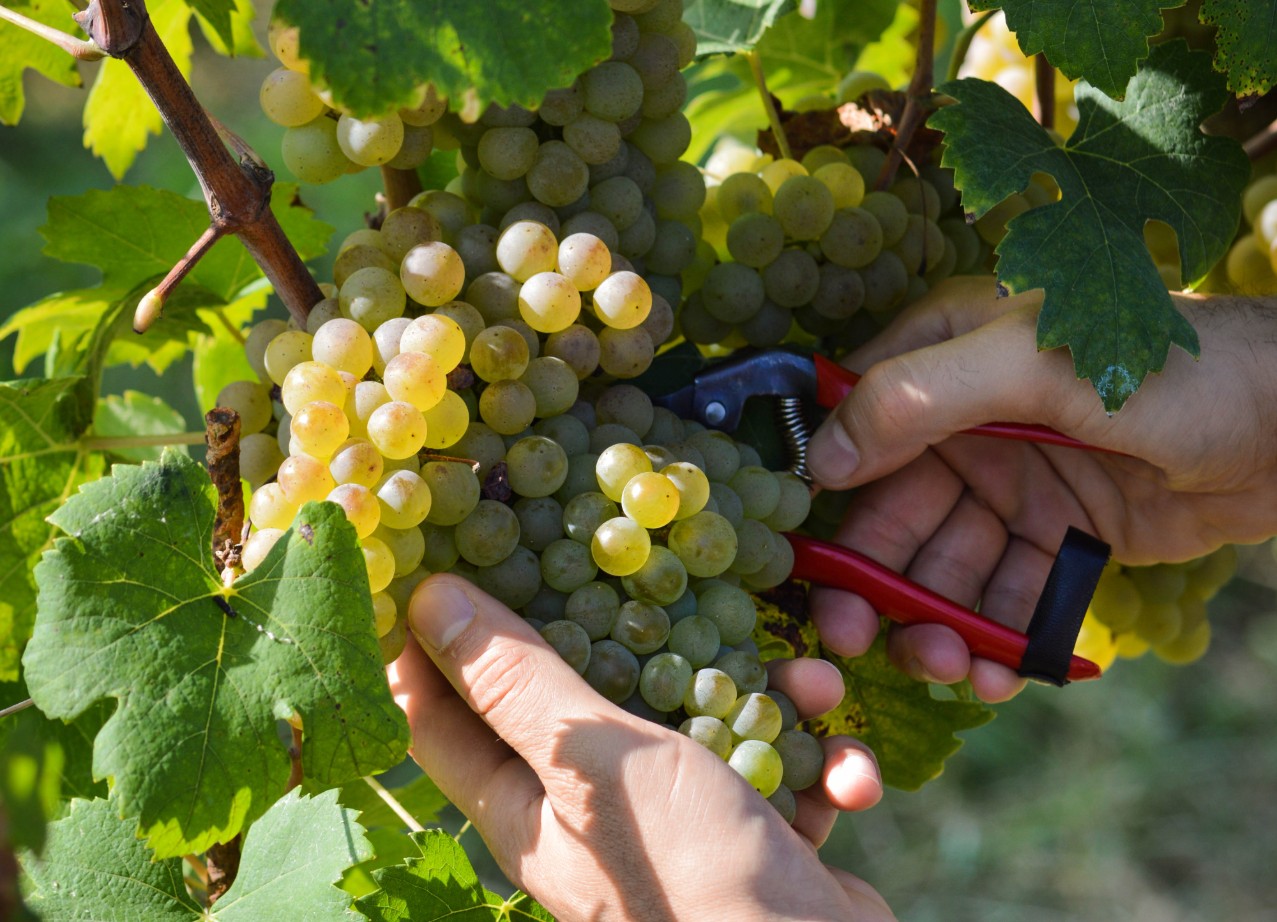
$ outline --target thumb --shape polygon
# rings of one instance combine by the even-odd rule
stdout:
[[[1065,350],[1038,353],[1035,340],[1036,310],[1026,306],[956,338],[894,356],[872,366],[815,433],[809,445],[808,462],[816,481],[825,488],[846,489],[892,473],[920,455],[926,448],[968,428],[992,421],[1034,422],[1057,426],[1060,415],[1077,416],[1070,408],[1086,394],[1074,375]]]

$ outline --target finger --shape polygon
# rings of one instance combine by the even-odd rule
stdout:
[[[934,444],[975,425],[996,420],[1039,422],[1067,431],[1096,408],[1093,393],[1073,376],[1070,360],[1059,351],[1037,352],[1034,315],[1019,308],[963,336],[887,359],[872,366],[817,431],[809,445],[808,462],[815,479],[825,487],[841,489],[868,482],[900,468]]]
[[[895,916],[882,896],[866,882],[844,870],[826,865],[827,869],[851,900],[856,909],[855,918],[860,922],[894,922]]]
[[[809,611],[823,644],[836,654],[845,657],[857,657],[868,651],[877,635],[880,625],[880,616],[864,598],[849,592],[822,587],[813,587],[809,594]]]
[[[832,711],[841,702],[845,689],[842,673],[835,665],[825,660],[808,657],[802,657],[792,660],[773,660],[765,664],[769,674],[768,688],[779,690],[793,701],[801,721]]]
[[[1011,297],[999,296],[996,280],[989,276],[954,276],[928,291],[925,295],[901,311],[884,330],[867,343],[845,357],[842,364],[861,372],[880,361],[902,353],[938,343],[967,333],[1014,309],[1025,307],[1033,309],[1040,305],[1042,292],[1038,290]]]
[[[460,577],[439,573],[419,585],[409,603],[409,624],[426,652],[471,710],[484,720],[527,763],[554,796],[571,794],[554,786],[573,786],[574,772],[564,771],[561,735],[565,716],[584,721],[629,723],[630,718],[596,694],[527,623],[490,596]],[[481,778],[462,780],[469,791],[484,784]]]
[[[821,739],[825,754],[825,765],[821,781],[809,788],[794,793],[797,808],[793,828],[818,847],[825,842],[840,812],[866,810],[878,803],[883,793],[881,778],[876,760],[867,746],[854,738],[840,735]]]

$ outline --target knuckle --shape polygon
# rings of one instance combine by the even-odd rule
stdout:
[[[864,427],[877,431],[906,431],[914,428],[921,418],[928,401],[909,356],[900,356],[873,366],[864,376],[854,392],[860,399],[850,401],[851,419],[847,420],[852,431]]]
[[[494,644],[485,649],[462,671],[472,708],[478,715],[486,720],[495,713],[506,710],[531,697],[528,687],[535,673],[530,649],[518,645]]]

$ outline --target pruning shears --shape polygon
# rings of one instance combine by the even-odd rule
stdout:
[[[857,593],[883,615],[901,624],[936,623],[950,627],[964,640],[973,655],[1005,664],[1024,676],[1057,685],[1100,676],[1097,664],[1072,654],[1081,623],[1110,550],[1109,545],[1071,526],[1065,535],[1028,629],[1022,633],[989,619],[915,583],[854,550],[803,535],[785,534],[795,552],[794,579]],[[733,432],[740,422],[745,403],[751,396],[777,397],[779,426],[795,473],[811,481],[805,454],[811,431],[804,406],[809,402],[830,410],[858,383],[859,376],[822,356],[772,349],[729,358],[698,373],[690,384],[652,402],[712,428]],[[1042,426],[1014,423],[989,423],[966,432],[1086,450],[1103,450]]]

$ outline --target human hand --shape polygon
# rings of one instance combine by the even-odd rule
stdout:
[[[413,593],[408,622],[420,645],[410,637],[403,655],[389,667],[391,691],[408,716],[414,757],[447,796],[471,819],[509,879],[533,895],[562,922],[611,919],[642,920],[721,919],[886,920],[894,918],[879,895],[858,878],[821,864],[814,846],[823,841],[838,810],[862,809],[878,801],[882,788],[873,756],[848,737],[827,739],[823,789],[798,792],[798,816],[792,829],[731,767],[690,738],[627,713],[594,692],[521,618],[464,580],[447,574],[431,577]],[[816,660],[799,660],[776,667],[770,678],[792,698],[804,718],[834,707],[844,691],[837,669]]]
[[[956,277],[911,306],[885,332],[843,362],[865,376],[812,438],[808,460],[818,482],[829,488],[859,487],[836,539],[969,608],[979,602],[982,614],[1021,629],[1026,626],[1066,528],[1073,524],[1111,543],[1115,560],[1132,565],[1192,559],[1229,542],[1256,542],[1277,532],[1277,306],[1270,300],[1176,295],[1177,306],[1198,329],[1201,362],[1173,348],[1162,373],[1150,376],[1118,415],[1106,416],[1090,383],[1076,379],[1067,350],[1037,351],[1035,336],[1041,292],[998,299],[992,278]],[[949,683],[969,677],[978,696],[995,702],[1012,696],[1025,684],[1010,668],[972,657],[955,633],[940,625],[893,628],[887,647],[896,664],[917,678]],[[811,610],[826,645],[847,656],[864,652],[878,629],[878,618],[862,598],[824,588],[812,593]],[[961,435],[962,430],[991,421],[1040,423],[1120,455]]]

